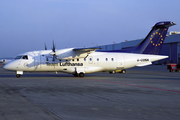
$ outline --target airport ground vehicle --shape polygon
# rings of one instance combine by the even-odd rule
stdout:
[[[173,63],[169,63],[168,65],[167,63],[167,68],[169,71],[170,72],[175,72],[173,71],[178,72],[179,71],[180,73],[180,64]]]

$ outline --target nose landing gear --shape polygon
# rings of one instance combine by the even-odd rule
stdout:
[[[23,71],[17,71],[16,73],[16,77],[19,78],[20,78],[23,73]]]
[[[22,76],[20,74],[16,74],[16,77],[19,78]]]

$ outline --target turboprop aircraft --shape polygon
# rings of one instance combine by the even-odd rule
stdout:
[[[168,58],[168,56],[156,55],[152,55],[159,53],[165,38],[167,31],[170,26],[175,25],[175,23],[168,21],[163,22],[159,22],[154,25],[152,29],[144,40],[137,46],[130,50],[128,49],[125,51],[106,51],[108,52],[95,51],[100,48],[69,48],[57,50],[55,48],[54,41],[53,44],[53,49],[48,51],[45,46],[45,50],[28,52],[21,54],[16,57],[10,62],[3,67],[4,69],[9,70],[16,71],[16,77],[19,78],[25,72],[35,72],[39,71],[58,72],[62,72],[72,74],[75,76],[84,77],[84,73],[85,74],[104,71],[123,70],[137,66],[144,66],[152,64],[152,62],[163,59]]]

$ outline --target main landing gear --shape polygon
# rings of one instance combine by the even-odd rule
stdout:
[[[127,73],[126,72],[126,70],[124,69],[120,72],[123,74]]]
[[[120,73],[125,74],[126,72],[126,70],[124,69],[122,70],[117,70],[109,71],[110,74]]]
[[[84,73],[82,72],[78,74],[79,73],[72,74],[76,77],[84,77]]]

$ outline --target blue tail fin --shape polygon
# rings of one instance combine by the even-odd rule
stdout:
[[[159,22],[155,24],[152,28],[152,29],[146,37],[141,43],[134,47],[118,50],[114,50],[106,51],[107,52],[120,52],[131,53],[148,54],[152,54],[156,55],[159,54],[159,53],[161,49],[165,38],[169,27],[175,25],[175,23],[169,21],[165,21],[163,22]],[[104,50],[103,52],[105,52]]]
[[[169,27],[175,25],[175,23],[168,21],[164,21],[166,22],[159,22],[154,25],[152,29],[143,41],[138,45],[136,47],[132,52],[133,53],[148,54],[152,54],[156,55],[159,54],[160,51],[162,46],[167,33]]]

